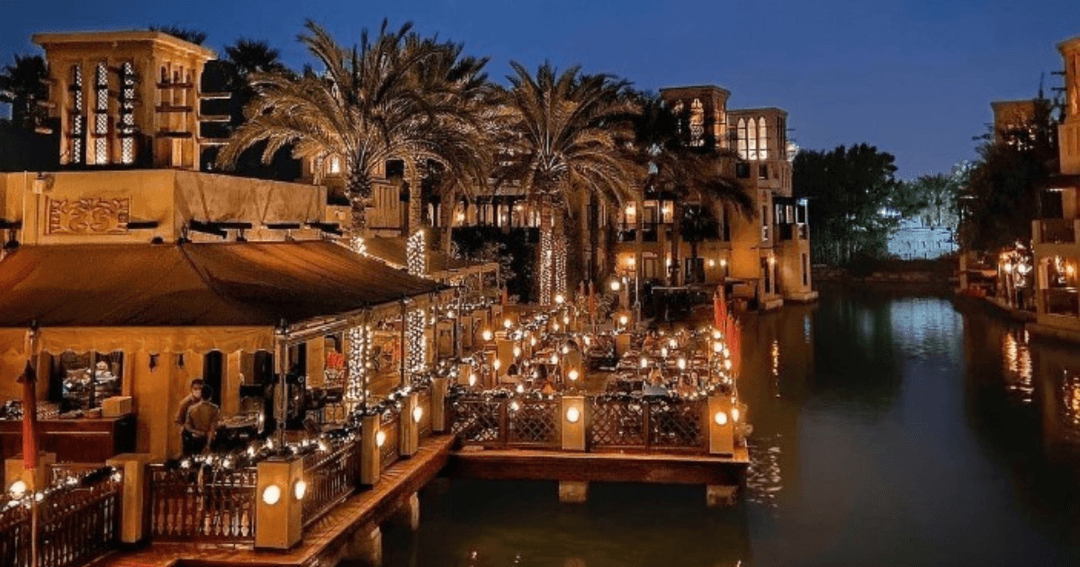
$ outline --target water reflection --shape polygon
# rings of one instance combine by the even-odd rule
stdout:
[[[825,290],[818,305],[785,307],[781,312],[750,317],[744,330],[740,394],[748,403],[755,432],[749,447],[752,460],[741,505],[731,510],[706,510],[701,487],[593,485],[586,506],[559,505],[555,484],[459,481],[422,492],[423,520],[418,534],[387,531],[386,565],[411,567],[484,566],[765,565],[1080,565],[1080,518],[1074,510],[1080,502],[1080,349],[1031,340],[1022,327],[1004,323],[979,306],[955,308],[950,298],[894,296]]]

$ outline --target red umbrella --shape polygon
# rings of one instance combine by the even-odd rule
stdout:
[[[35,470],[37,466],[38,447],[37,438],[36,384],[37,379],[35,371],[28,359],[23,373],[17,381],[23,385],[23,421],[22,440],[23,462],[25,470]]]

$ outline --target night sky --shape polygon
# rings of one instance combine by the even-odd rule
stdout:
[[[5,4],[0,22],[0,56],[6,65],[14,52],[34,52],[29,36],[35,32],[142,28],[149,24],[173,24],[208,32],[207,45],[218,50],[242,36],[267,40],[281,51],[287,64],[296,68],[309,60],[295,39],[306,17],[324,23],[342,43],[352,44],[363,27],[376,28],[385,16],[394,24],[413,19],[419,31],[465,43],[468,53],[491,56],[490,75],[502,82],[513,59],[533,67],[547,58],[561,67],[580,63],[587,72],[610,72],[626,78],[642,89],[691,84],[718,84],[732,92],[729,108],[775,106],[788,109],[792,136],[803,149],[823,149],[866,141],[896,155],[902,178],[949,170],[958,161],[975,157],[973,136],[983,133],[991,117],[990,100],[1034,97],[1044,72],[1047,86],[1060,86],[1061,59],[1054,45],[1080,33],[1080,0],[994,1],[956,0],[878,2],[871,0],[795,0],[723,1],[557,0],[529,2],[504,0],[283,1],[191,0],[164,2],[137,0],[20,1]]]

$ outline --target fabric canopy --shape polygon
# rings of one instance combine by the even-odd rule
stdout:
[[[273,327],[283,320],[289,324],[346,313],[444,289],[434,281],[414,277],[330,242],[301,242],[246,243],[25,246],[0,261],[0,327],[28,327],[35,319],[41,327]]]
[[[363,239],[366,250],[366,254],[403,269],[407,268],[407,239],[395,237],[372,237]],[[456,259],[437,251],[427,250],[426,255],[427,269],[429,274],[435,275],[453,270],[461,270],[471,266],[464,260]]]

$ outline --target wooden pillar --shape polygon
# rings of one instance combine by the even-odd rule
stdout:
[[[136,544],[142,542],[146,536],[144,532],[144,513],[148,496],[147,491],[149,483],[146,477],[147,465],[151,460],[149,454],[120,454],[106,461],[107,465],[112,466],[122,471],[123,477],[123,485],[121,494],[120,517],[120,542],[127,544]]]
[[[432,382],[430,399],[432,404],[429,410],[431,412],[432,428],[433,431],[439,433],[446,431],[449,425],[446,421],[445,400],[448,387],[447,378],[433,378]]]
[[[418,448],[419,440],[419,425],[424,409],[420,407],[418,392],[411,392],[403,401],[399,424],[399,454],[403,457],[409,457],[415,454]]]
[[[223,415],[230,416],[238,414],[240,409],[240,387],[243,383],[242,370],[243,351],[238,350],[227,354],[223,371],[221,399],[221,410]]]
[[[359,484],[363,486],[372,486],[378,481],[381,471],[381,461],[380,446],[378,442],[380,426],[380,415],[369,415],[362,418],[361,427],[360,466]]]
[[[586,451],[586,421],[585,400],[584,396],[562,396],[560,408],[562,423],[562,438],[561,445],[563,450],[572,451]]]
[[[734,456],[734,428],[735,420],[732,413],[733,407],[730,397],[725,396],[711,396],[708,400],[709,454]]]
[[[325,338],[320,336],[306,342],[306,369],[307,385],[310,387],[322,387],[325,382]]]
[[[284,460],[268,460],[257,463],[256,512],[256,520],[255,547],[267,549],[289,549],[299,542],[302,536],[302,503],[303,491],[297,488],[303,481],[303,459],[297,458]]]

